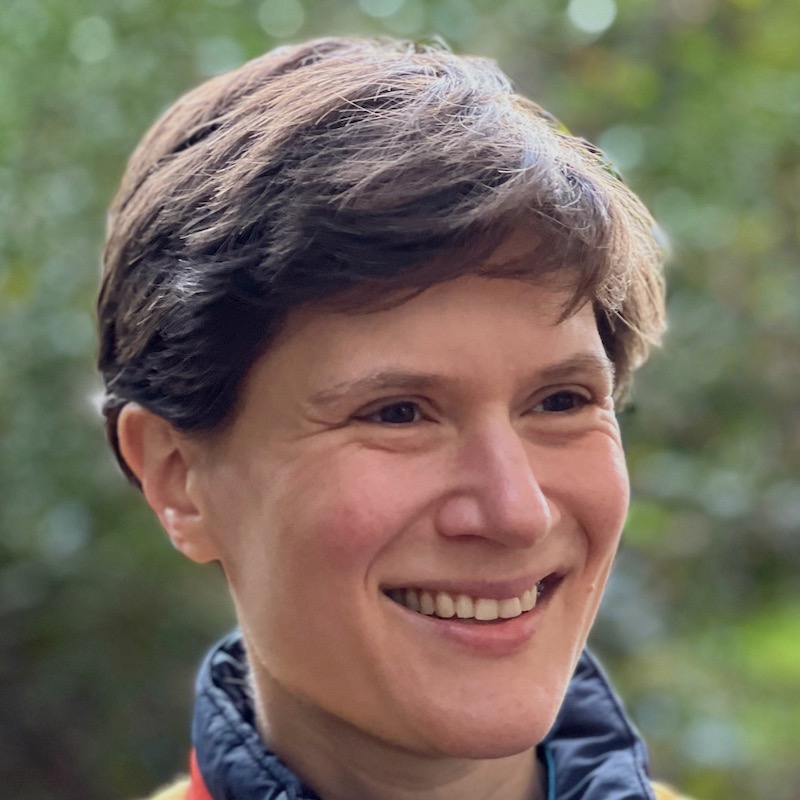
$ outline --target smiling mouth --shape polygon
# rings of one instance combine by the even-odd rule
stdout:
[[[461,621],[490,622],[513,619],[533,610],[541,599],[546,596],[558,580],[557,575],[553,574],[537,582],[518,596],[502,599],[474,597],[465,594],[409,588],[385,590],[384,594],[396,603],[414,612],[443,619],[456,619]]]

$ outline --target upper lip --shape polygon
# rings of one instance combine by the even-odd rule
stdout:
[[[561,577],[562,573],[556,570],[521,576],[510,580],[495,581],[483,579],[477,580],[425,580],[386,584],[381,587],[384,592],[401,589],[414,589],[433,593],[444,592],[453,595],[462,594],[471,597],[501,600],[520,596],[524,592],[534,587],[537,583]]]

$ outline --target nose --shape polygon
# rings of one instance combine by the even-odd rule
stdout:
[[[481,425],[480,429],[460,437],[452,464],[452,490],[448,492],[438,508],[437,527],[441,535],[451,537],[477,537],[495,541],[509,547],[529,547],[547,535],[559,520],[559,509],[541,479],[547,473],[546,454],[540,452],[541,462],[535,465],[533,455],[534,445],[522,439],[507,417]]]

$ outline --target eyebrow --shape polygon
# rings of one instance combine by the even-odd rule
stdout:
[[[544,368],[538,372],[537,376],[547,382],[556,382],[569,379],[577,374],[588,374],[603,379],[613,388],[615,381],[615,364],[604,354],[586,353],[573,356]]]
[[[399,393],[408,392],[422,392],[452,380],[449,376],[437,373],[416,372],[401,368],[394,369],[390,368],[379,370],[352,380],[344,381],[316,392],[307,401],[314,406],[322,406],[331,404],[352,395],[390,391]],[[556,383],[573,379],[578,375],[589,375],[602,380],[613,388],[615,372],[614,365],[607,356],[591,353],[572,356],[536,371],[533,376],[538,381],[546,383]]]
[[[308,401],[313,405],[328,405],[350,395],[356,395],[364,393],[389,391],[406,392],[420,392],[446,381],[445,376],[434,373],[413,372],[403,369],[386,369],[374,372],[350,381],[345,381],[324,389],[312,395]]]

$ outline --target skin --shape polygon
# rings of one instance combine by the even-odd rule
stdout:
[[[534,750],[552,725],[597,609],[616,551],[628,503],[628,480],[612,399],[613,375],[588,305],[561,321],[565,292],[503,278],[465,276],[434,287],[395,308],[362,315],[300,310],[249,374],[235,421],[222,435],[201,440],[181,435],[164,421],[132,404],[119,420],[123,453],[142,483],[145,494],[176,546],[196,561],[219,560],[225,570],[253,669],[260,729],[265,740],[325,798],[505,798],[542,798],[542,772]],[[416,586],[506,595],[549,575],[549,590],[532,613],[507,622],[461,623],[423,617],[390,600],[385,590]]]

